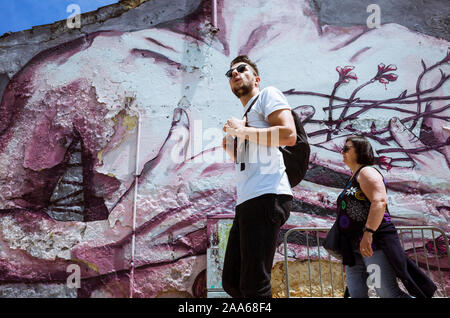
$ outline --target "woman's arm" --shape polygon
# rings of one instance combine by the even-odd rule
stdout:
[[[369,167],[364,167],[361,171],[357,179],[362,190],[371,203],[369,214],[365,226],[370,229],[376,231],[381,223],[385,213],[387,204],[387,200],[386,189],[381,174],[373,168]],[[365,231],[360,246],[362,256],[371,256],[373,253],[371,245],[372,241],[372,233]]]

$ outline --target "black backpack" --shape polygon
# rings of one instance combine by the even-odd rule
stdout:
[[[291,110],[292,115],[294,120],[297,134],[296,144],[292,146],[279,147],[279,148],[283,155],[284,163],[286,167],[286,171],[291,187],[296,187],[304,177],[307,171],[309,163],[310,152],[310,148],[307,137],[306,133],[299,117],[295,112],[296,111]]]
[[[306,133],[299,117],[292,109],[291,111],[295,124],[297,135],[296,145],[290,146],[278,147],[283,155],[284,162],[289,181],[292,188],[299,184],[304,177],[307,171],[309,165],[310,149]],[[259,97],[259,94],[246,111],[243,117],[245,117]],[[245,170],[245,164],[241,162],[241,170]],[[247,140],[245,140],[245,150],[247,147]]]

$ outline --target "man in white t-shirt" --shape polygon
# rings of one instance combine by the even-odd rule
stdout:
[[[279,90],[273,87],[268,87],[260,90],[260,79],[257,67],[247,56],[241,55],[232,60],[230,69],[226,74],[233,92],[240,100],[244,108],[244,119],[230,118],[222,129],[227,133],[223,140],[223,148],[236,163],[237,183],[237,201],[235,218],[230,232],[225,255],[222,282],[224,290],[233,297],[272,297],[270,281],[272,265],[280,228],[288,219],[292,202],[292,192],[286,172],[282,154],[277,147],[296,144],[295,124],[287,100]]]

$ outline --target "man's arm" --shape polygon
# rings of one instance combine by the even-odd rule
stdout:
[[[268,120],[271,127],[265,128],[246,127],[245,124],[246,119],[242,120],[234,118],[229,119],[224,127],[224,131],[233,136],[246,139],[257,144],[276,147],[283,146],[290,146],[295,145],[297,136],[294,120],[290,109],[281,109],[275,111],[268,116]]]

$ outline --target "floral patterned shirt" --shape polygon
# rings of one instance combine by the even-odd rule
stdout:
[[[341,232],[349,236],[352,240],[353,245],[355,249],[359,249],[359,243],[362,237],[363,233],[362,231],[365,225],[370,209],[370,202],[363,192],[357,180],[360,171],[364,166],[355,173],[354,177],[349,179],[346,186],[337,199],[337,212],[339,228]],[[382,222],[390,222],[391,220],[387,207]],[[376,247],[373,243],[372,247],[375,251]]]

